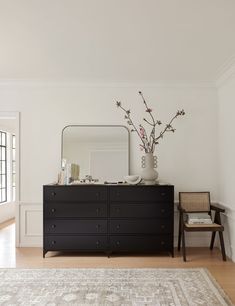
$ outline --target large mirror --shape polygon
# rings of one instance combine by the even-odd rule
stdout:
[[[82,180],[88,175],[92,176],[93,179],[98,179],[100,183],[107,182],[114,182],[123,181],[125,176],[129,174],[129,130],[124,126],[119,126],[81,125],[69,125],[64,128],[62,132],[62,168],[68,167],[68,164],[73,173],[71,176],[73,180]]]

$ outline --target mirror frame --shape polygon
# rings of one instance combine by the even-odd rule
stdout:
[[[104,127],[111,128],[109,127],[120,128],[124,128],[127,132],[128,139],[127,137],[128,143],[128,176],[130,173],[130,132],[128,128],[126,126],[122,125],[81,125],[74,124],[70,125],[66,125],[62,130],[61,139],[61,169],[62,167],[63,157],[63,153],[64,135],[64,130],[65,132],[66,128],[73,127],[93,127],[95,128]]]

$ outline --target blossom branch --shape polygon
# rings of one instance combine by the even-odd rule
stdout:
[[[184,110],[178,110],[176,114],[175,115],[160,133],[158,137],[156,137],[156,131],[157,125],[161,125],[163,123],[159,120],[155,120],[152,114],[152,109],[149,108],[141,91],[139,91],[139,93],[141,97],[146,108],[146,112],[148,112],[150,116],[151,120],[146,120],[148,119],[144,118],[143,119],[146,123],[152,127],[150,132],[149,139],[146,130],[140,123],[139,128],[140,129],[137,128],[132,119],[130,114],[130,110],[125,109],[119,101],[116,102],[117,107],[121,108],[125,113],[125,119],[127,120],[127,124],[131,126],[132,126],[131,132],[136,132],[139,137],[141,140],[142,144],[140,144],[141,149],[144,149],[146,153],[154,152],[155,148],[155,146],[159,143],[158,140],[163,137],[163,135],[167,132],[175,132],[175,130],[172,125],[173,121],[179,116],[185,115],[185,114]]]
[[[147,103],[141,91],[139,91],[139,93],[141,97],[146,108],[146,112],[148,112],[153,122],[152,126],[153,124],[155,126],[156,125],[155,120],[152,114],[152,109],[148,107]]]
[[[125,114],[125,119],[126,119],[128,124],[132,126],[133,126],[132,132],[133,131],[135,131],[138,135],[142,142],[144,146],[145,149],[145,144],[139,132],[130,116],[130,110],[127,110],[123,107],[122,106],[120,101],[116,101],[117,108],[118,107],[120,108],[125,112],[126,116]]]
[[[166,124],[166,126],[164,130],[160,132],[160,134],[156,139],[155,137],[155,141],[159,140],[161,137],[162,139],[164,134],[166,134],[164,133],[168,131],[175,132],[175,129],[173,129],[172,125],[171,125],[174,120],[179,116],[185,115],[185,114],[184,110],[180,110],[182,111],[177,111],[176,115],[172,118],[168,124]]]

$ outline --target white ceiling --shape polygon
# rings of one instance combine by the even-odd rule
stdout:
[[[27,79],[72,80],[90,82],[148,82],[191,81],[211,81],[217,78],[218,69],[231,57],[235,54],[235,0],[229,0],[19,0],[0,0],[0,79]]]

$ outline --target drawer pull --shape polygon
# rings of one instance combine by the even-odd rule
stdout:
[[[161,225],[161,229],[165,229],[165,225]]]
[[[165,209],[161,209],[161,213],[164,213],[165,211]]]
[[[51,244],[54,245],[56,244],[56,241],[52,241]]]
[[[165,192],[161,192],[161,196],[165,196],[167,194]]]
[[[161,245],[165,245],[165,242],[163,241],[161,241]]]
[[[120,213],[120,208],[116,208],[116,212],[119,213]]]
[[[118,224],[116,227],[116,229],[120,230],[118,229],[120,229],[120,225]]]
[[[99,214],[100,212],[100,208],[96,208],[96,213]]]
[[[53,225],[51,226],[53,229],[57,227],[56,226],[55,224],[51,224]]]
[[[120,241],[117,241],[116,244],[118,246],[120,246]]]
[[[96,241],[96,245],[99,246],[100,245],[100,241]]]
[[[96,192],[96,197],[99,198],[100,197],[100,193],[98,192]]]
[[[52,208],[51,211],[52,212],[54,213],[56,210],[55,208]]]
[[[51,192],[52,197],[53,196],[56,196],[56,192]]]
[[[98,231],[101,227],[101,225],[99,223],[97,226],[96,224],[96,228]]]

